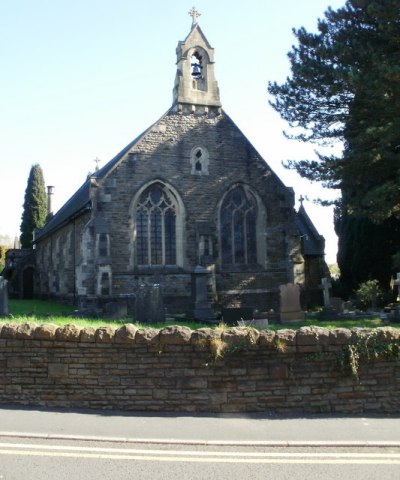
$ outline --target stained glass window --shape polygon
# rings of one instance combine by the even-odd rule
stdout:
[[[153,184],[142,193],[139,199],[136,209],[136,253],[138,265],[176,265],[176,220],[177,208],[172,195],[162,184]]]
[[[222,263],[226,265],[249,264],[253,264],[257,263],[256,226],[257,210],[257,205],[254,196],[247,192],[240,185],[227,194],[221,206],[220,224],[222,253]]]

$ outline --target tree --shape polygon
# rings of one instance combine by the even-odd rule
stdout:
[[[35,164],[31,168],[25,193],[23,208],[21,227],[21,234],[20,239],[22,248],[32,248],[33,232],[35,228],[42,228],[46,222],[47,210],[47,206],[45,188],[45,184],[42,170],[39,164]]]
[[[268,88],[274,99],[271,104],[289,124],[292,129],[288,137],[321,145],[333,144],[338,141],[343,142],[342,156],[327,155],[317,152],[317,160],[288,161],[287,166],[294,169],[302,176],[314,181],[321,181],[324,186],[341,190],[342,195],[336,214],[339,237],[348,237],[345,242],[349,248],[348,238],[354,237],[352,230],[360,230],[360,221],[373,228],[372,222],[382,224],[400,219],[400,108],[400,6],[398,0],[348,0],[343,8],[334,11],[330,8],[325,14],[325,19],[318,21],[318,34],[309,33],[303,28],[293,31],[299,43],[289,54],[292,74],[283,85],[270,82]],[[342,274],[344,266],[340,260],[340,248],[339,244],[339,264]],[[382,248],[375,244],[371,248]],[[374,229],[381,230],[380,224]],[[391,235],[385,225],[384,230]],[[355,253],[353,244],[351,254]]]

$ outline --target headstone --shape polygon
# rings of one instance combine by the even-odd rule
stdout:
[[[301,310],[300,301],[300,287],[296,284],[291,284],[289,283],[284,285],[280,285],[279,289],[280,293],[280,321],[283,323],[290,322],[303,321],[305,317],[305,313]]]
[[[7,288],[8,281],[1,276],[0,277],[0,316],[9,316],[8,295],[8,286]]]
[[[135,312],[134,321],[140,323],[161,323],[165,321],[165,312],[162,295],[161,287],[159,284],[145,285],[144,284],[139,286],[136,293]]]
[[[321,320],[332,320],[337,318],[338,314],[337,310],[332,306],[330,294],[330,290],[331,286],[330,279],[326,277],[321,279],[321,283],[320,288],[322,288],[323,292],[324,306],[321,313]]]
[[[331,297],[330,299],[331,307],[333,310],[339,314],[342,314],[344,310],[344,304],[343,300],[339,297]]]
[[[330,298],[330,294],[329,290],[331,287],[332,286],[329,280],[330,279],[325,277],[323,278],[322,278],[320,287],[323,289],[324,307],[330,307],[331,305]]]
[[[128,316],[127,307],[127,303],[128,302],[119,300],[117,301],[110,302],[105,305],[105,311],[104,316],[109,319],[120,319]]]
[[[209,272],[205,267],[198,265],[192,274],[192,295],[193,307],[189,314],[190,317],[200,321],[215,321],[215,316],[212,310],[208,292],[208,282]]]
[[[223,322],[228,325],[237,325],[241,321],[252,321],[254,318],[254,307],[239,307],[237,308],[222,308],[221,313]]]

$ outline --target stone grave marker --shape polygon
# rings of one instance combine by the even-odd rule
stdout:
[[[165,312],[162,295],[161,286],[157,284],[146,285],[148,284],[143,284],[138,287],[136,293],[135,312],[135,316],[134,318],[135,322],[144,323],[161,323],[165,321]]]
[[[0,316],[8,316],[9,312],[8,299],[8,289],[7,285],[8,281],[1,276],[0,277]]]
[[[192,274],[192,297],[193,307],[189,314],[190,317],[200,321],[215,321],[215,316],[212,310],[208,292],[208,283],[209,271],[204,267],[198,264]]]
[[[344,310],[344,304],[343,300],[339,297],[331,297],[330,299],[331,307],[333,310],[339,314],[342,314]]]
[[[121,300],[116,300],[118,301],[108,302],[105,306],[105,312],[104,316],[108,319],[120,319],[126,317],[127,317],[128,314],[127,301]]]
[[[323,309],[321,313],[321,319],[325,320],[329,320],[336,319],[339,313],[332,304],[332,300],[330,296],[330,289],[332,285],[329,278],[325,277],[321,279],[321,283],[320,288],[322,288],[323,293],[324,305]]]
[[[305,315],[301,308],[300,303],[300,289],[299,285],[289,283],[284,285],[280,285],[279,289],[280,295],[280,319],[281,323],[303,321],[305,317]]]
[[[331,287],[332,286],[329,280],[330,279],[325,277],[321,279],[321,283],[320,287],[321,287],[323,291],[324,307],[330,307],[331,305],[330,298],[330,294],[329,290]]]

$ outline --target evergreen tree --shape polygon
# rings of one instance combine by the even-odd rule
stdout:
[[[269,92],[275,97],[271,104],[292,127],[289,137],[322,145],[343,141],[344,148],[341,157],[318,154],[318,160],[288,161],[287,166],[294,169],[302,176],[311,180],[320,181],[327,187],[340,189],[342,196],[337,212],[337,232],[339,236],[339,248],[338,263],[349,286],[355,287],[355,282],[366,281],[372,273],[373,259],[377,249],[381,250],[385,272],[379,276],[382,283],[389,276],[391,255],[400,248],[400,242],[397,235],[400,212],[400,54],[400,5],[398,0],[348,0],[344,7],[335,11],[328,9],[323,20],[319,20],[317,34],[308,33],[304,28],[293,31],[299,43],[289,54],[292,74],[284,84],[269,83]]]
[[[21,234],[20,239],[22,248],[32,248],[33,233],[34,229],[43,227],[46,221],[47,211],[47,205],[44,179],[42,170],[39,164],[35,164],[31,168],[25,193],[21,226]]]

